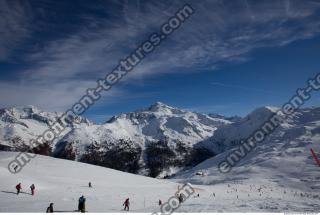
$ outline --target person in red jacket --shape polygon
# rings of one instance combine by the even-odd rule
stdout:
[[[31,191],[31,194],[34,195],[35,191],[35,185],[33,183],[30,187]]]
[[[123,204],[124,207],[125,205],[124,210],[125,210],[129,211],[130,201],[129,203],[129,198],[127,198]]]
[[[19,194],[21,189],[22,189],[21,184],[22,183],[20,183],[16,185],[17,195]]]

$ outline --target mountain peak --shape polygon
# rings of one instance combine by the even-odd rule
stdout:
[[[261,115],[268,115],[276,113],[279,109],[280,108],[269,106],[263,106],[258,108],[257,108],[249,114],[248,115],[248,116]]]
[[[167,105],[162,102],[158,101],[153,104],[156,105],[160,106]]]
[[[157,112],[160,111],[165,111],[163,110],[167,111],[177,109],[173,107],[172,107],[161,102],[157,101],[148,108],[149,111]]]
[[[2,108],[2,111],[6,112],[6,111],[11,114],[16,115],[22,115],[34,113],[38,113],[41,112],[38,108],[32,105],[27,105],[25,106],[16,106],[4,108]]]
[[[154,106],[165,107],[170,107],[170,106],[162,102],[158,101],[156,102],[150,106]]]

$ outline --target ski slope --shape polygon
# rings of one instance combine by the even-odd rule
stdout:
[[[150,178],[109,169],[77,162],[52,158],[44,156],[38,156],[34,159],[18,174],[11,174],[6,168],[8,163],[16,153],[4,152],[0,152],[0,212],[45,212],[50,202],[54,202],[54,210],[64,212],[72,212],[77,209],[77,204],[78,198],[83,194],[87,200],[86,209],[90,212],[121,212],[123,208],[122,204],[128,196],[131,201],[131,211],[140,212],[146,210],[150,211],[159,210],[158,201],[160,198],[164,200],[168,198],[174,193],[177,188],[177,184],[167,181]],[[22,183],[22,192],[19,196],[15,194],[15,185],[20,182]],[[29,187],[33,182],[36,187],[36,195],[31,197]],[[92,182],[93,188],[88,187],[88,181]]]
[[[74,212],[77,208],[77,200],[82,194],[87,198],[86,210],[90,212],[124,212],[122,204],[126,197],[130,197],[130,212],[161,212],[157,202],[160,198],[164,203],[176,192],[178,187],[189,181],[194,183],[195,194],[185,201],[176,211],[181,212],[307,212],[320,212],[320,196],[316,190],[312,191],[304,187],[285,186],[261,176],[265,174],[244,174],[236,176],[237,173],[219,178],[219,173],[206,176],[197,176],[185,174],[177,179],[165,180],[146,177],[122,172],[102,167],[71,161],[42,156],[38,156],[29,163],[20,173],[13,175],[6,168],[8,163],[16,153],[10,152],[0,152],[0,212],[45,212],[50,202],[54,202],[54,209],[58,212]],[[23,192],[19,195],[15,195],[15,184],[22,182]],[[36,187],[36,195],[31,197],[29,187],[33,182]],[[276,178],[285,183],[287,178]],[[88,187],[88,181],[92,182],[93,188]],[[204,165],[212,165],[209,159]],[[206,179],[210,181],[206,186]]]
[[[286,124],[282,125],[262,143],[258,144],[252,151],[246,152],[244,156],[239,156],[240,160],[229,172],[221,173],[218,168],[220,162],[225,161],[228,156],[236,150],[236,148],[229,149],[209,159],[190,169],[178,173],[175,177],[175,181],[182,183],[186,181],[192,184],[213,185],[214,189],[219,190],[218,196],[224,195],[222,201],[217,201],[216,209],[223,211],[232,211],[237,212],[236,208],[242,211],[261,211],[284,212],[290,211],[307,212],[320,212],[320,197],[319,193],[320,185],[320,168],[315,162],[310,152],[310,148],[315,149],[318,155],[320,150],[319,119],[318,109],[311,110],[305,109],[303,114],[299,114]],[[230,199],[235,199],[234,195],[239,197],[232,203],[234,207],[226,207],[226,202]],[[229,126],[229,137],[233,134],[237,135],[237,128]],[[240,135],[246,132],[239,132]]]

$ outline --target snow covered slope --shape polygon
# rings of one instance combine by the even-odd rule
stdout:
[[[280,125],[277,129],[266,138],[264,142],[260,143],[251,151],[245,151],[247,155],[243,157],[230,173],[235,178],[238,176],[243,177],[242,171],[246,174],[250,173],[255,174],[264,174],[264,171],[268,171],[268,176],[281,175],[289,180],[299,180],[309,176],[314,179],[316,184],[312,185],[310,177],[308,186],[320,187],[316,179],[319,179],[317,172],[320,168],[315,165],[310,153],[310,147],[316,151],[320,152],[320,108],[307,108],[300,110],[288,120]],[[218,164],[226,158],[228,154],[236,150],[240,143],[240,140],[245,138],[252,132],[257,129],[258,122],[265,120],[270,114],[274,112],[272,108],[267,115],[266,108],[259,109],[246,117],[243,121],[218,129],[215,136],[199,144],[201,146],[209,147],[213,146],[214,151],[217,147],[214,145],[225,146],[219,148],[222,152],[216,156],[207,160],[188,171],[188,173],[182,173],[183,177],[193,177],[194,173],[202,169],[208,174],[206,183],[211,183],[209,176],[221,178],[229,177],[229,174],[221,174],[217,169]],[[256,114],[262,111],[266,114]],[[214,181],[217,179],[211,179]]]
[[[250,130],[254,130],[256,124],[250,122],[260,122],[255,117],[260,116],[259,112],[267,113],[266,109],[259,109],[248,117],[238,124],[227,126],[226,131],[217,132],[221,135],[225,132],[226,136],[213,137],[212,140],[225,140],[225,146],[224,151],[216,156],[205,161],[191,169],[180,173],[176,177],[175,181],[183,182],[186,181],[196,184],[209,185],[219,185],[234,194],[243,197],[249,193],[251,200],[253,194],[258,196],[257,198],[269,198],[267,206],[276,211],[288,209],[292,208],[298,210],[299,207],[303,211],[319,211],[320,207],[319,203],[320,177],[319,173],[320,169],[316,164],[311,155],[310,148],[313,148],[320,156],[320,108],[308,108],[301,110],[287,122],[282,124],[263,143],[258,144],[256,148],[244,157],[227,173],[221,173],[218,168],[219,163],[225,160],[228,155],[236,148],[233,147],[240,142],[238,138],[242,138],[244,134]],[[284,206],[281,201],[285,198],[293,202]],[[232,187],[225,187],[227,184],[233,184]],[[212,141],[207,147],[215,144]],[[266,206],[261,203],[263,209]],[[266,113],[263,118],[268,117]],[[236,144],[232,146],[231,141]],[[236,193],[234,189],[239,189]],[[247,191],[250,187],[251,192]]]
[[[171,182],[183,184],[187,182],[193,184],[199,197],[194,196],[187,200],[176,212],[320,212],[320,183],[319,168],[312,158],[309,150],[312,148],[320,155],[320,108],[309,108],[301,110],[287,122],[280,125],[275,132],[246,156],[228,173],[221,173],[217,168],[218,164],[223,160],[246,135],[257,128],[258,124],[274,112],[274,108],[265,107],[255,111],[247,117],[233,124],[219,127],[212,139],[220,140],[227,139],[224,143],[226,147],[221,149],[221,153],[186,171],[180,172],[171,181],[154,179],[121,172],[114,170],[81,163],[39,156],[30,162],[22,172],[16,175],[10,174],[6,167],[14,155],[10,152],[0,152],[0,211],[17,212],[15,211],[42,212],[50,202],[55,202],[56,210],[68,212],[74,210],[77,206],[77,198],[83,194],[87,196],[88,204],[87,208],[91,212],[116,212],[121,210],[121,205],[125,197],[129,196],[132,201],[132,210],[136,212],[148,212],[159,211],[157,204],[158,199],[165,201],[176,191],[178,185]],[[115,161],[115,165],[134,158],[132,150],[136,145],[132,142],[120,141],[110,148],[111,153],[106,155],[103,147],[96,146],[88,151],[96,159],[99,153]],[[24,188],[32,183],[36,184],[38,193],[34,197],[24,194],[18,196],[14,194],[14,185],[22,181]],[[151,149],[147,146],[145,150],[152,157],[159,157],[161,161],[166,161],[172,154],[163,147]],[[86,186],[89,181],[93,182],[94,188],[89,190]],[[211,147],[212,142],[205,147]],[[155,163],[156,166],[164,163]],[[120,158],[114,156],[119,154]],[[115,147],[119,151],[114,151]],[[163,156],[163,151],[167,156]]]
[[[130,197],[130,212],[161,212],[158,203],[159,198],[164,203],[175,193],[178,187],[182,185],[167,179],[155,179],[131,174],[105,168],[72,161],[58,159],[40,155],[35,158],[19,173],[15,175],[11,174],[6,168],[8,163],[18,153],[8,152],[0,152],[0,212],[45,212],[49,203],[54,202],[54,209],[58,212],[74,212],[77,208],[78,198],[83,194],[86,198],[86,209],[90,212],[122,212],[124,198]],[[292,181],[280,176],[274,177],[285,184],[281,186],[278,182],[263,179],[259,176],[268,176],[267,171],[259,175],[234,174],[219,181],[217,177],[208,185],[192,185],[195,190],[195,194],[185,201],[176,212],[307,212],[319,212],[320,208],[319,193],[304,186],[292,187]],[[22,182],[22,194],[15,195],[15,184]],[[33,182],[36,187],[36,196],[31,196],[28,188]],[[181,179],[181,181],[198,181],[191,178]],[[88,181],[92,182],[93,188],[88,188]],[[303,182],[296,181],[297,186]]]
[[[78,198],[83,194],[87,200],[86,210],[90,212],[122,212],[122,204],[125,198],[129,197],[131,201],[131,210],[136,212],[147,210],[151,212],[158,211],[159,207],[157,205],[159,199],[165,200],[175,193],[178,185],[171,182],[135,175],[118,171],[111,169],[70,161],[43,156],[38,156],[34,159],[19,173],[15,175],[10,173],[6,168],[8,163],[18,153],[6,152],[0,152],[0,212],[44,212],[50,203],[54,202],[54,210],[62,212],[74,212],[77,208],[77,204]],[[20,182],[22,183],[22,192],[19,196],[15,194],[15,185]],[[36,195],[31,197],[29,187],[33,182],[36,187]],[[93,188],[88,188],[88,182],[92,182]]]

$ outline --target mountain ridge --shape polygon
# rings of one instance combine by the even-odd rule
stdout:
[[[109,121],[103,124],[94,124],[85,118],[81,118],[80,123],[72,123],[58,141],[46,146],[38,153],[55,157],[79,161],[112,168],[128,172],[160,178],[173,175],[185,169],[189,169],[214,156],[225,152],[237,146],[273,114],[279,109],[268,106],[257,108],[245,117],[231,121],[220,117],[216,118],[206,114],[197,113],[179,109],[160,102],[156,102],[148,107],[142,109],[112,117]],[[28,150],[28,141],[43,132],[53,120],[57,120],[61,113],[44,112],[33,106],[4,109],[0,109],[0,150],[17,151],[23,151]],[[304,126],[304,122],[319,118],[319,107],[301,109],[296,114],[303,120],[291,119],[280,127],[281,132],[276,132],[275,137],[267,140],[276,140],[280,139],[288,141],[295,137],[295,128]],[[312,132],[316,135],[319,129],[313,128]],[[282,131],[286,133],[285,138],[280,136]]]
[[[194,144],[211,136],[218,127],[233,122],[223,119],[214,118],[207,115],[178,109],[160,102],[156,102],[150,106],[142,109],[112,117],[108,122],[100,125],[91,122],[85,118],[81,118],[80,123],[73,123],[67,128],[65,133],[54,143],[47,145],[45,149],[40,151],[56,157],[92,163],[131,172],[147,175],[153,172],[152,176],[165,175],[174,173],[179,169],[200,161],[192,154],[199,154],[199,150],[194,151],[193,146]],[[52,122],[58,119],[62,113],[54,113],[42,111],[33,106],[17,107],[0,110],[0,139],[3,150],[22,151],[28,149],[28,142],[47,129]],[[169,163],[161,164],[163,167],[157,170],[150,170],[150,165],[156,169],[160,159],[167,159]],[[110,159],[106,159],[106,157],[111,157],[115,160],[121,158],[124,164],[120,165]],[[206,155],[206,152],[200,152],[202,160],[212,155]],[[151,159],[147,154],[156,154],[152,156],[159,156],[159,159]],[[153,152],[157,150],[164,151],[159,155]]]

